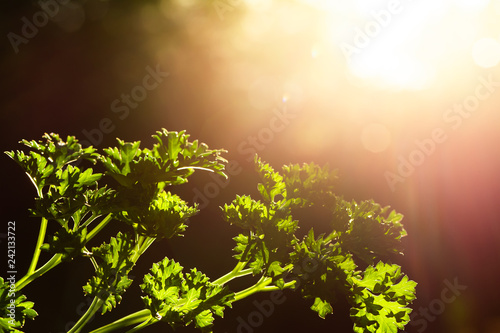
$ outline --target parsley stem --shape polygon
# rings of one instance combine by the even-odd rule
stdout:
[[[39,234],[31,263],[25,276],[18,280],[16,284],[16,290],[20,290],[37,278],[44,274],[56,266],[61,263],[62,254],[58,253],[56,254],[40,268],[36,269],[41,251],[41,247],[45,238],[47,227],[48,221],[46,218],[42,218]],[[87,242],[91,239],[101,230],[107,225],[113,216],[109,213],[87,236],[86,240]]]
[[[42,247],[44,241],[47,228],[48,220],[44,217],[42,217],[41,222],[38,238],[36,243],[34,252],[31,263],[28,269],[27,275],[32,274],[36,269],[41,251],[41,245]]]
[[[214,170],[207,168],[203,167],[191,166],[187,166],[183,167],[177,168],[177,170],[192,169],[195,169],[202,170],[210,172],[215,172]]]
[[[235,278],[248,275],[252,273],[253,269],[250,268],[246,269],[242,269],[246,266],[247,262],[243,262],[239,261],[232,271],[219,278],[212,283],[222,285],[224,284]]]
[[[257,292],[263,291],[272,281],[272,277],[266,277],[262,276],[262,278],[254,285],[248,288],[238,292],[235,295],[234,301],[237,301],[247,297]]]
[[[136,243],[137,250],[134,254],[130,259],[135,264],[139,258],[149,247],[156,239],[155,237],[151,237],[139,236],[139,238]]]
[[[57,253],[59,254],[56,254],[47,262],[41,267],[35,271],[30,274],[27,274],[19,280],[17,281],[16,286],[16,291],[19,291],[31,282],[59,264],[61,263],[62,255],[62,254]]]
[[[152,321],[150,317],[143,322],[135,327],[127,331],[126,333],[133,333],[143,329],[144,328],[156,322],[156,319]]]
[[[270,291],[281,290],[279,287],[274,285],[270,286],[269,285],[262,288],[261,291],[269,292]],[[281,289],[289,288],[293,287],[296,283],[296,281],[295,280],[284,284],[283,288]]]
[[[88,234],[86,238],[86,242],[88,242],[90,240],[99,232],[108,224],[112,217],[112,214],[110,213],[89,233]]]
[[[151,318],[151,313],[149,309],[144,309],[131,314],[120,319],[112,323],[108,324],[90,332],[91,333],[106,333],[128,326],[140,323]]]
[[[69,333],[77,333],[81,331],[81,330],[87,323],[95,314],[103,304],[103,300],[100,298],[96,296],[93,300],[90,306],[85,313],[77,322],[68,332]]]
[[[85,313],[78,321],[75,325],[68,333],[79,333],[80,331],[95,314],[103,304],[104,300],[98,296],[95,296],[92,303]],[[137,249],[130,258],[131,262],[135,265],[135,264],[139,258],[148,248],[155,240],[157,238],[144,236],[140,235],[136,241],[136,245],[135,246]],[[92,256],[91,259],[95,267],[97,267],[94,259]],[[135,324],[137,322],[131,322],[129,325]],[[143,321],[141,316],[139,321]],[[107,218],[111,216],[108,214]],[[108,332],[107,330],[102,332]]]
[[[81,228],[82,228],[86,227],[97,218],[101,215],[95,214],[97,213],[92,213],[92,215],[86,220],[84,220],[86,221],[79,226]]]

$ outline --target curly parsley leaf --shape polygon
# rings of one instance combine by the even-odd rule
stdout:
[[[336,216],[341,220],[348,221],[344,231],[340,236],[339,241],[345,249],[353,253],[368,264],[373,264],[376,258],[387,256],[391,254],[401,254],[403,249],[401,242],[401,238],[407,235],[401,223],[403,216],[393,211],[389,212],[390,207],[382,207],[371,200],[359,203],[353,202],[349,203],[345,201],[338,205],[342,213]]]
[[[276,172],[274,170],[269,164],[265,163],[259,158],[256,155],[255,160],[255,166],[258,173],[261,179],[262,183],[258,183],[258,189],[263,199],[267,202],[281,201],[276,199],[280,196],[283,201],[287,196],[285,184],[283,180],[283,176]]]
[[[226,151],[222,149],[215,150],[209,149],[207,145],[196,140],[192,142],[189,141],[189,135],[184,131],[176,132],[164,130],[158,132],[153,136],[157,141],[153,148],[153,153],[164,161],[164,167],[170,170],[175,169],[190,169],[195,168],[214,172],[226,178],[228,176],[223,172],[227,160],[219,156]]]
[[[335,187],[338,178],[338,174],[337,170],[331,170],[328,165],[321,167],[313,163],[300,165],[296,164],[287,165],[283,166],[283,178],[286,188],[287,198],[292,200],[297,204],[303,207],[312,205],[335,206],[335,196],[333,191]]]
[[[379,332],[392,332],[395,327],[404,327],[409,310],[406,306],[414,299],[414,283],[405,276],[399,279],[400,272],[395,265],[387,265],[381,285],[371,285],[367,282],[375,279],[371,268],[366,269],[364,279],[355,260],[360,259],[371,265],[375,259],[401,253],[401,239],[406,233],[401,223],[402,215],[369,201],[359,203],[345,201],[333,192],[338,172],[312,164],[283,166],[283,175],[276,172],[267,164],[256,158],[256,167],[262,182],[257,185],[263,201],[255,200],[249,196],[239,196],[230,204],[223,207],[223,218],[228,222],[236,225],[247,231],[236,237],[235,257],[242,263],[249,263],[254,273],[273,278],[271,283],[282,289],[286,280],[293,283],[285,283],[301,293],[304,298],[313,300],[311,308],[322,318],[333,312],[333,307],[340,297],[353,301],[353,320],[361,333],[363,327],[382,327]],[[331,232],[316,237],[312,228],[301,240],[295,235],[299,223],[293,219],[292,211],[308,207],[320,207],[330,213]],[[276,256],[277,252],[284,250],[281,255]],[[383,296],[376,294],[384,291]],[[363,316],[364,311],[369,315]]]
[[[86,243],[87,229],[85,228],[75,231],[62,228],[55,232],[50,242],[43,245],[41,249],[53,253],[58,253],[62,254],[62,261],[70,261],[77,257],[81,255]]]
[[[69,165],[65,168],[59,169],[54,173],[52,182],[44,192],[42,197],[37,198],[35,202],[35,209],[31,211],[34,216],[44,217],[48,219],[53,219],[58,221],[61,225],[65,226],[73,215],[78,212],[81,217],[88,212],[102,213],[101,210],[109,199],[110,191],[103,188],[99,189],[96,182],[103,177],[101,173],[94,174],[90,167],[83,172],[80,168]]]
[[[226,160],[220,156],[226,150],[210,150],[207,145],[197,141],[189,142],[189,136],[184,131],[178,132],[170,132],[164,129],[153,136],[158,142],[150,149],[140,149],[140,141],[129,143],[119,139],[117,147],[104,149],[105,155],[101,156],[100,160],[107,170],[108,174],[117,180],[120,185],[127,187],[131,187],[138,184],[147,185],[163,183],[167,185],[176,185],[186,183],[188,178],[196,168],[217,173],[226,177],[224,171]]]
[[[8,332],[23,333],[20,330],[24,325],[27,319],[32,320],[39,314],[33,309],[34,302],[26,301],[26,296],[19,293],[17,293],[10,288],[11,284],[8,279],[5,280],[0,276],[0,332]]]
[[[174,328],[178,326],[186,326],[192,323],[203,332],[212,332],[214,314],[222,317],[224,308],[231,305],[235,295],[225,287],[211,283],[207,276],[193,268],[189,273],[184,273],[182,266],[170,259],[166,258],[152,266],[151,273],[144,276],[144,282],[140,287],[146,295],[143,298],[146,308],[150,310],[153,318],[166,322]]]
[[[144,195],[133,203],[127,198],[128,194],[123,197],[123,192],[118,194],[121,201],[118,205],[124,208],[115,214],[115,218],[131,225],[138,234],[158,238],[170,238],[185,231],[188,219],[196,214],[199,210],[195,207],[190,206],[178,196],[169,192],[161,191],[157,191],[152,198],[150,202],[146,202],[148,195]],[[129,194],[133,197],[137,196],[132,190]]]
[[[375,267],[369,266],[365,271],[362,278],[355,277],[352,279],[353,283],[353,295],[349,298],[353,305],[350,314],[354,322],[354,331],[358,333],[369,332],[392,332],[396,333],[399,328],[401,331],[410,320],[409,315],[412,310],[406,306],[415,298],[415,292],[416,282],[409,280],[407,276],[402,274],[399,266],[380,262]]]
[[[236,239],[237,244],[235,248],[236,258],[242,261],[250,261],[250,267],[253,268],[254,274],[257,274],[264,270],[270,276],[275,277],[282,273],[283,269],[280,263],[287,260],[287,255],[288,249],[291,245],[294,233],[297,228],[297,221],[294,221],[289,211],[280,209],[277,203],[264,203],[254,200],[248,196],[237,196],[230,205],[226,205],[222,208],[223,212],[223,218],[231,224],[235,224],[243,229],[249,231],[247,235],[240,234]]]
[[[31,149],[27,155],[22,151],[11,151],[5,153],[20,165],[30,178],[35,186],[39,195],[42,196],[42,190],[48,184],[52,183],[52,177],[55,172],[72,163],[80,159],[87,159],[95,162],[96,156],[94,147],[82,148],[75,136],[68,136],[65,141],[57,134],[51,133],[49,134],[45,133],[42,138],[45,140],[35,141],[22,140],[21,143]]]
[[[299,291],[305,299],[314,298],[314,303],[311,309],[317,312],[320,317],[324,318],[326,314],[333,312],[332,304],[336,302],[339,295],[345,294],[350,288],[350,279],[357,274],[357,267],[353,259],[351,254],[343,251],[339,244],[330,240],[322,235],[315,237],[313,229],[310,229],[309,233],[305,236],[303,240],[295,243],[294,252],[290,254],[292,264],[294,265],[293,272],[297,285],[295,289]]]
[[[133,281],[127,276],[135,264],[131,259],[134,252],[134,247],[135,243],[128,234],[117,233],[116,237],[111,238],[109,243],[105,243],[100,246],[92,249],[92,256],[99,261],[95,274],[83,288],[85,293],[94,297],[99,297],[104,303],[102,307],[102,313],[112,310],[122,299],[123,294]]]

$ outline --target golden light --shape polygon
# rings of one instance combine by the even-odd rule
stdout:
[[[491,0],[458,0],[457,2],[459,6],[460,6],[465,10],[475,12],[479,12],[483,10],[489,5],[490,1]]]
[[[210,17],[191,0],[162,0],[159,12],[153,7],[143,11],[145,29],[154,33],[155,17],[186,20],[184,35],[189,46],[180,51],[161,45],[166,59],[164,66],[178,69],[179,76],[194,70],[207,70],[207,74],[200,78],[209,88],[206,99],[217,102],[217,110],[231,110],[232,119],[242,128],[265,123],[273,116],[273,110],[283,105],[298,106],[307,111],[298,116],[290,116],[290,124],[314,117],[322,117],[322,126],[331,128],[323,133],[343,132],[354,127],[356,142],[345,149],[359,149],[364,152],[397,154],[402,136],[427,135],[429,131],[410,133],[396,129],[402,123],[407,124],[427,117],[429,126],[444,127],[451,125],[446,110],[475,92],[480,77],[487,78],[500,62],[500,21],[496,18],[500,12],[500,0],[418,0],[223,0],[212,2]],[[332,142],[323,143],[325,136],[314,131],[315,124],[281,134],[293,147],[306,136],[308,143],[327,146],[344,145],[342,135]],[[199,61],[199,54],[207,57],[206,61]],[[222,4],[217,10],[213,4]],[[302,150],[309,151],[305,143]]]
[[[384,151],[388,148],[391,143],[391,135],[387,127],[381,124],[376,123],[372,123],[365,126],[362,131],[361,137],[361,141],[364,148],[374,153],[379,153]]]
[[[496,66],[500,61],[500,43],[496,39],[490,38],[482,38],[475,43],[473,47],[472,54],[474,60],[477,65],[484,68],[488,68]]]
[[[333,63],[341,54],[347,70],[361,81],[377,87],[392,90],[419,90],[428,88],[445,80],[439,73],[443,67],[455,66],[458,71],[466,61],[481,67],[493,67],[498,63],[500,44],[494,44],[491,40],[478,42],[486,29],[485,13],[492,9],[498,11],[500,7],[499,2],[492,3],[488,0],[450,0],[437,2],[432,0],[410,1],[379,1],[359,0],[350,2],[335,0],[300,0],[296,2],[265,2],[275,13],[281,29],[288,33],[296,33],[308,28],[315,43],[310,50],[311,57],[315,59],[319,56],[319,50],[328,50]],[[248,22],[254,30],[262,30],[267,24],[256,24],[255,20],[262,22],[262,17],[255,16]],[[315,15],[311,20],[312,14],[299,5],[304,5],[316,11]],[[469,58],[472,51],[473,59]],[[327,56],[323,51],[321,56]]]

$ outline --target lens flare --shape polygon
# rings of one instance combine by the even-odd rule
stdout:
[[[484,16],[494,11],[500,11],[500,3],[487,0],[448,0],[436,2],[431,0],[411,1],[377,1],[360,0],[349,2],[337,0],[326,1],[316,0],[300,0],[304,3],[319,11],[322,18],[320,35],[322,35],[322,49],[329,49],[327,43],[343,55],[347,69],[350,73],[374,86],[390,90],[423,90],[439,84],[450,83],[449,78],[445,73],[451,71],[458,73],[463,70],[468,73],[464,65],[469,59],[466,55],[474,45],[473,55],[474,61],[479,67],[488,68],[498,65],[499,60],[499,45],[491,40],[476,42],[481,32],[492,27],[500,30],[499,23],[488,23]],[[318,57],[318,46],[310,52],[313,59]]]
[[[500,61],[500,43],[496,39],[490,38],[483,38],[474,43],[472,51],[472,56],[476,64],[481,67],[486,68],[495,67]]]

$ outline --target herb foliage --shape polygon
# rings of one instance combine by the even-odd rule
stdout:
[[[245,195],[237,196],[232,202],[221,207],[223,220],[240,228],[241,232],[234,237],[234,269],[218,279],[212,280],[196,268],[186,272],[180,264],[167,257],[154,265],[139,285],[143,292],[143,309],[93,331],[102,333],[130,327],[129,332],[135,332],[147,326],[162,322],[174,327],[192,325],[204,332],[212,332],[215,316],[222,317],[226,307],[257,292],[288,289],[298,292],[322,318],[332,313],[338,298],[343,297],[350,303],[354,332],[398,332],[409,322],[410,304],[415,298],[415,283],[401,272],[401,268],[387,260],[392,255],[402,253],[401,240],[406,234],[401,221],[403,216],[372,201],[348,202],[334,192],[338,172],[315,164],[286,165],[278,172],[256,156],[255,167],[260,178],[258,199]],[[69,135],[65,140],[56,134],[45,134],[40,141],[21,141],[29,150],[5,152],[26,172],[36,189],[35,207],[31,211],[32,215],[40,218],[40,232],[31,264],[24,277],[17,281],[13,292],[8,281],[0,277],[0,332],[20,332],[26,321],[38,316],[31,303],[19,291],[64,261],[70,263],[77,257],[86,257],[92,262],[95,272],[83,289],[84,294],[92,296],[93,300],[87,311],[69,332],[81,332],[95,313],[105,314],[118,306],[124,294],[133,282],[130,273],[143,253],[156,241],[182,235],[186,232],[188,219],[199,212],[196,204],[191,205],[174,193],[174,186],[185,183],[196,170],[213,172],[225,177],[224,168],[227,162],[221,155],[227,151],[220,149],[210,149],[205,144],[190,140],[185,131],[173,132],[163,129],[154,135],[156,142],[152,148],[141,148],[141,142],[125,142],[118,139],[117,146],[105,149],[100,153],[93,147],[83,148],[75,137]],[[296,235],[301,223],[294,218],[294,211],[315,206],[329,211],[330,229],[328,233],[316,235],[312,227],[303,238]],[[91,240],[110,223],[123,224],[123,229],[108,241],[90,248]],[[231,290],[228,284],[231,280],[248,275],[255,276],[256,283],[243,290]],[[43,264],[39,264],[41,250],[52,254],[52,258]],[[97,174],[92,167],[80,167],[82,161],[101,168],[105,171]],[[57,224],[58,228],[52,235],[47,234],[47,223]],[[8,317],[12,300],[15,308],[15,318]]]

